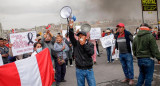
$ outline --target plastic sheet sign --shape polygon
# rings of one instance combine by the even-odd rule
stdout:
[[[115,40],[113,35],[108,35],[110,36],[107,36],[100,38],[101,43],[103,48],[106,48],[114,45],[115,44]]]
[[[32,32],[28,32],[18,33],[10,34],[10,40],[12,45],[13,43],[12,50],[13,56],[21,55],[27,53],[33,52],[33,45],[36,41],[35,42],[36,36],[36,31],[30,31]]]
[[[157,0],[142,0],[142,10],[145,11],[157,11]]]
[[[101,28],[91,28],[90,32],[90,36],[91,40],[98,39],[102,38],[101,37]]]

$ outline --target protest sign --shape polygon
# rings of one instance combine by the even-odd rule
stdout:
[[[1,54],[0,55],[0,66],[3,65],[3,62]]]
[[[32,32],[28,32],[18,33],[10,34],[10,40],[12,45],[13,43],[12,50],[13,56],[21,55],[27,53],[33,52],[33,44],[35,43],[36,35],[36,31],[30,31]]]
[[[115,40],[113,38],[115,37],[112,35],[108,35],[110,36],[107,36],[100,38],[101,43],[103,48],[105,48],[109,47],[113,45],[114,42],[115,44]]]
[[[91,28],[90,32],[90,36],[91,40],[98,39],[100,39],[101,35],[101,28]]]
[[[67,30],[62,30],[62,35],[64,38],[67,32]]]

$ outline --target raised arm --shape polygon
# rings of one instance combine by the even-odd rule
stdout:
[[[73,24],[74,23],[70,21],[69,28],[70,26],[69,33],[69,38],[73,46],[76,46],[77,45],[77,41],[74,36]]]

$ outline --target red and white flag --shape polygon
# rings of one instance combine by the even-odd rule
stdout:
[[[46,48],[35,56],[34,57],[30,57],[22,60],[18,60],[18,61],[1,66],[0,67],[0,86],[51,86],[54,81],[54,72],[50,55],[49,51],[50,50]]]

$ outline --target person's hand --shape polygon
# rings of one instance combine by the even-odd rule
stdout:
[[[160,61],[158,61],[158,64],[160,64]]]
[[[49,31],[48,29],[46,33],[50,33],[50,29]]]
[[[79,33],[79,29],[75,32],[78,33]]]
[[[73,44],[69,44],[70,48],[72,45]]]
[[[65,48],[65,44],[62,49],[63,51]]]
[[[73,28],[73,26],[74,22],[70,20],[69,23],[69,27],[72,28]]]
[[[81,37],[79,41],[80,41],[80,45],[84,45],[86,43],[86,39],[84,35],[83,37]]]
[[[2,57],[8,57],[8,54],[3,54]]]
[[[115,55],[115,50],[113,50],[112,55]]]
[[[13,45],[14,44],[9,44],[10,49]]]

